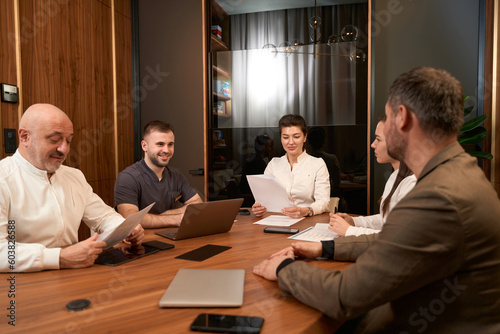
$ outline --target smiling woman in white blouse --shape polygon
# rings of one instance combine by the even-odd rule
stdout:
[[[316,215],[327,211],[330,198],[330,190],[329,173],[323,159],[310,156],[304,149],[304,144],[307,139],[307,127],[304,118],[299,115],[290,114],[282,117],[279,122],[281,143],[286,153],[284,156],[272,159],[267,166],[264,174],[269,174],[274,175],[276,179],[286,190],[289,196],[290,207],[284,208],[281,213],[290,217],[295,218]],[[252,212],[258,217],[264,215],[268,210],[259,203],[255,203],[252,207]]]

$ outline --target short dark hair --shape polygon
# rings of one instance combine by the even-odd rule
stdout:
[[[460,82],[449,73],[444,70],[427,67],[419,67],[400,75],[392,84],[389,89],[388,103],[395,114],[399,105],[403,105],[417,116],[423,130],[428,133],[431,133],[437,129],[447,135],[458,135],[463,122],[464,100],[463,90]]]
[[[254,147],[256,151],[256,152],[260,152],[264,151],[266,147],[272,139],[272,138],[267,135],[259,135],[255,138],[254,143]]]
[[[299,115],[295,114],[288,114],[283,116],[282,116],[280,120],[279,119],[280,137],[281,135],[282,129],[285,127],[289,127],[296,126],[300,128],[304,135],[308,134],[307,133],[307,126],[305,121],[303,117]]]
[[[321,149],[323,146],[325,142],[326,138],[326,132],[322,127],[314,126],[309,129],[307,138],[309,143],[313,148],[317,149]]]
[[[170,132],[174,133],[174,130],[172,125],[166,122],[158,120],[153,120],[155,121],[151,121],[144,126],[143,133],[143,138],[147,135],[154,131],[156,131],[164,133]]]

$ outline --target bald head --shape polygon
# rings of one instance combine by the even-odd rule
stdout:
[[[57,107],[50,104],[34,104],[27,109],[21,118],[19,132],[19,153],[32,164],[39,169],[47,171],[51,175],[59,168],[69,152],[70,144],[73,137],[73,124],[67,115]]]
[[[54,123],[61,123],[69,122],[72,126],[72,123],[68,116],[61,110],[55,106],[50,104],[34,104],[27,109],[23,115],[20,122],[20,127],[31,131],[35,131],[36,129],[45,127],[49,126]]]

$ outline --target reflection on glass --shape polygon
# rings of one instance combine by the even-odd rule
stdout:
[[[356,41],[358,37],[359,33],[358,29],[356,26],[352,25],[347,25],[342,29],[341,34],[342,40],[348,42]]]
[[[351,61],[358,56],[355,42],[342,42],[331,46],[323,44],[315,45],[320,58],[314,59],[314,45],[305,45],[294,51],[290,42],[275,49],[269,46],[265,47],[272,55],[275,51],[279,57],[271,57],[263,50],[249,50],[218,52],[217,60],[224,63],[231,63],[231,119],[219,120],[218,128],[247,127],[259,127],[274,126],[277,119],[288,113],[301,114],[309,125],[354,125],[356,121],[356,62]],[[223,67],[223,65],[213,62],[216,67]]]
[[[251,205],[252,198],[245,186],[245,176],[256,171],[252,164],[262,167],[267,160],[284,154],[281,145],[268,146],[264,152],[255,143],[256,138],[268,138],[272,141],[280,142],[279,129],[275,126],[283,115],[293,113],[302,115],[310,127],[319,126],[325,131],[325,141],[321,150],[337,157],[341,176],[340,187],[338,168],[335,172],[335,190],[339,196],[345,198],[346,212],[366,214],[367,90],[367,42],[368,6],[362,4],[283,9],[264,12],[241,12],[230,16],[222,33],[231,51],[212,52],[214,94],[212,102],[213,108],[211,122],[211,157],[209,169],[209,200],[239,197],[247,199],[246,206]],[[243,5],[231,1],[232,6]]]

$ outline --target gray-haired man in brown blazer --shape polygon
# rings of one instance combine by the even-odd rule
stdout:
[[[500,333],[500,202],[496,193],[477,164],[477,160],[466,153],[456,139],[463,121],[463,92],[460,83],[446,71],[429,68],[417,68],[399,76],[391,86],[385,110],[387,118],[384,131],[390,156],[405,162],[418,178],[416,186],[390,213],[380,234],[368,236],[339,238],[334,241],[319,243],[296,243],[254,267],[254,273],[270,280],[277,280],[282,291],[319,310],[328,316],[345,322],[342,330],[363,333]],[[297,257],[326,257],[336,260],[351,260],[357,262],[343,271],[333,271],[310,266],[306,262],[293,260]]]

